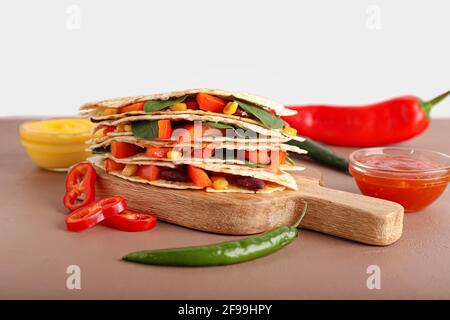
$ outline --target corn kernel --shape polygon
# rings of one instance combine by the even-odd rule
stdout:
[[[179,151],[174,151],[172,150],[167,152],[167,158],[171,160],[176,160],[182,158],[182,153]]]
[[[238,107],[238,103],[234,101],[232,102],[228,102],[226,106],[224,107],[223,112],[225,114],[231,115],[235,113],[236,112]]]
[[[296,129],[291,127],[285,126],[282,131],[283,131],[284,134],[288,136],[295,136],[297,135],[297,131]]]
[[[217,190],[222,190],[227,189],[228,185],[228,181],[223,177],[214,177],[214,176],[211,178],[213,182],[213,188]]]
[[[127,164],[122,171],[122,175],[129,177],[134,175],[138,169],[138,166],[133,164]]]
[[[105,110],[104,108],[103,115],[112,115],[117,114],[118,110],[119,109],[113,108],[106,108]]]
[[[177,103],[175,104],[171,106],[170,105],[170,110],[173,111],[182,111],[187,110],[187,106],[186,103]]]
[[[132,132],[132,126],[129,124],[125,125],[123,127],[124,132]]]

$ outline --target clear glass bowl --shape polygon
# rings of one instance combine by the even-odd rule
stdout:
[[[353,152],[350,156],[349,170],[363,194],[396,202],[402,205],[407,213],[421,210],[435,201],[444,191],[450,179],[450,156],[442,153],[422,149],[407,147],[382,147],[362,149]]]

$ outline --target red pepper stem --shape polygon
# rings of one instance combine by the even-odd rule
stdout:
[[[293,225],[292,227],[293,227],[297,228],[300,224],[307,211],[307,208],[308,206],[306,202],[302,202],[304,203],[304,207],[299,218],[297,220]]]
[[[427,101],[421,101],[421,107],[427,116],[428,117],[431,110],[434,106],[443,100],[448,96],[450,95],[450,90],[448,90],[448,91],[436,97],[431,100]]]

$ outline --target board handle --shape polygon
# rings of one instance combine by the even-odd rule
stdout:
[[[298,206],[302,206],[301,200],[308,202],[308,212],[302,221],[300,227],[368,244],[383,246],[389,245],[397,241],[402,236],[404,210],[402,206],[394,202],[352,193],[326,188],[316,183],[312,183],[308,188],[301,188]]]

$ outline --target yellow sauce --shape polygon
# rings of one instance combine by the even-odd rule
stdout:
[[[39,166],[46,169],[59,171],[67,169],[74,164],[85,160],[91,154],[84,150],[87,148],[86,141],[92,138],[92,132],[95,125],[86,119],[68,118],[70,119],[54,119],[50,120],[25,122],[20,127],[20,134],[21,142],[31,160]]]

